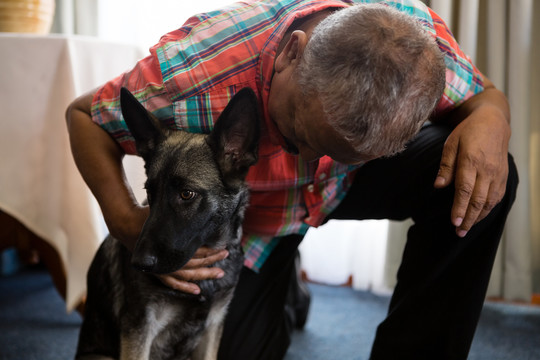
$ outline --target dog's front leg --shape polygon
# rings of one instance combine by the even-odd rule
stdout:
[[[228,306],[232,298],[234,288],[224,298],[217,300],[215,304],[213,304],[209,313],[206,323],[206,328],[199,343],[194,351],[192,355],[192,360],[217,360],[218,352],[223,330],[225,318]]]
[[[121,320],[120,347],[120,360],[150,360],[150,354],[151,348],[156,332],[151,319],[154,318],[152,306],[147,306],[144,314],[135,315],[137,311],[127,311]]]
[[[153,337],[147,336],[142,336],[137,331],[133,331],[129,333],[131,334],[121,335],[121,341],[120,360],[150,360],[150,353]]]
[[[192,355],[192,360],[216,360],[218,353],[221,337],[223,330],[223,322],[219,324],[216,323],[211,325],[205,332],[199,343],[194,351]]]
[[[126,321],[122,326],[120,360],[157,360],[150,357],[153,343],[160,332],[177,314],[174,307],[151,304],[146,304],[145,308],[146,312],[142,317],[134,315],[137,312],[130,312],[131,316],[129,318],[130,321]]]

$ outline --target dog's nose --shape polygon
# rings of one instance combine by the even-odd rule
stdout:
[[[132,258],[132,265],[138,270],[145,272],[153,272],[157,262],[157,258],[155,256],[151,255],[144,255],[146,256],[141,256]]]

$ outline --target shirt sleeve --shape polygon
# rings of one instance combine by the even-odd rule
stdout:
[[[127,154],[136,154],[136,152],[134,140],[123,118],[120,105],[120,89],[123,87],[127,88],[143,105],[146,109],[150,111],[166,124],[174,122],[172,104],[163,84],[160,68],[154,53],[138,62],[134,68],[111,80],[98,89],[94,96],[92,106],[92,120],[100,126],[115,139]]]
[[[435,111],[438,114],[443,114],[456,107],[474,95],[483,91],[484,87],[482,75],[473,63],[469,56],[463,52],[453,35],[445,23],[433,10],[429,9],[430,14],[432,18],[436,41],[440,49],[443,54],[446,67],[446,86],[442,97]]]

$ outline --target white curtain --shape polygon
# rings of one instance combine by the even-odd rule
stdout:
[[[55,16],[51,32],[55,33],[84,35],[91,36],[96,36],[98,33],[98,20],[97,11],[100,0],[56,0],[56,5]]]
[[[505,233],[496,262],[488,295],[511,300],[530,301],[532,293],[540,294],[540,118],[540,69],[536,65],[540,63],[540,2],[531,0],[424,0],[430,6],[445,19],[463,48],[475,61],[477,65],[508,97],[511,105],[513,134],[511,141],[511,150],[517,163],[520,176],[520,185],[516,202],[508,220]],[[354,287],[382,292],[390,291],[395,284],[395,276],[405,241],[405,232],[410,224],[384,221],[366,221],[341,223],[331,222],[319,229],[311,230],[301,246],[303,266],[309,278],[318,281],[335,284],[347,283],[351,280]],[[234,0],[205,0],[201,1],[155,0],[151,2],[142,0],[57,0],[57,12],[52,32],[97,36],[107,40],[135,43],[147,48],[157,42],[159,36],[179,26],[192,14],[226,5]]]
[[[56,0],[56,12],[52,32],[83,35],[96,36],[104,40],[134,44],[141,46],[146,49],[158,42],[160,36],[179,27],[193,14],[216,9],[234,2],[234,0],[209,0],[195,1],[173,0],[156,0],[152,1],[140,0]]]

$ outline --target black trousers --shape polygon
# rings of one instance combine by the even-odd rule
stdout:
[[[371,359],[466,359],[482,308],[496,252],[507,215],[514,201],[518,180],[517,172],[511,156],[509,156],[509,174],[505,196],[486,218],[472,228],[464,239],[457,237],[450,221],[450,211],[454,196],[453,186],[438,190],[433,187],[441,156],[443,145],[451,129],[443,126],[431,125],[424,128],[402,153],[392,158],[375,160],[365,165],[359,170],[353,186],[344,200],[327,219],[389,219],[398,220],[412,218],[415,224],[409,229],[401,265],[397,274],[398,282],[393,294],[386,319],[379,325],[371,352]],[[292,327],[287,300],[288,285],[294,274],[294,257],[301,238],[295,236],[282,239],[258,274],[244,269],[226,321],[219,359],[282,359],[289,345]]]

